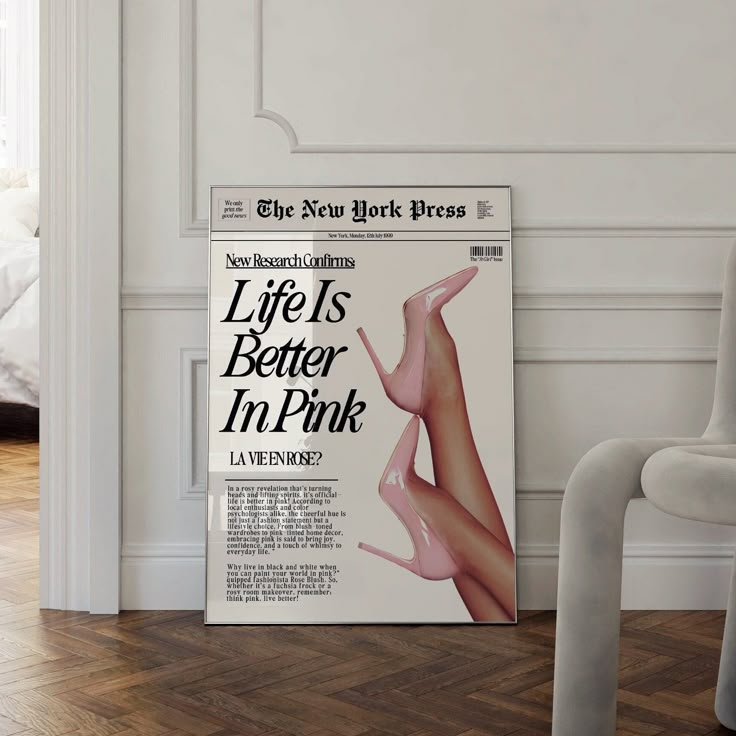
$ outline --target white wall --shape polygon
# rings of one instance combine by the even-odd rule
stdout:
[[[309,0],[125,0],[124,7],[124,441],[123,608],[202,607],[203,591],[207,194],[209,184],[511,184],[514,216],[519,581],[522,607],[554,607],[559,512],[563,487],[578,458],[596,442],[612,436],[699,435],[708,419],[713,383],[722,267],[728,243],[736,237],[736,101],[731,93],[736,85],[736,5],[722,0],[615,0],[539,0],[522,4],[479,0]],[[730,530],[668,518],[639,500],[631,506],[627,522],[624,603],[625,607],[721,607],[725,603],[733,540]]]

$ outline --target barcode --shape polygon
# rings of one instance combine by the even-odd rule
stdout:
[[[474,245],[470,247],[470,257],[492,257],[496,258],[498,257],[503,258],[503,250],[504,246],[500,245]]]

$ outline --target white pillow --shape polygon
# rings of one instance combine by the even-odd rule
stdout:
[[[23,168],[0,168],[0,192],[12,188],[25,188],[29,186],[28,181],[28,177],[31,170]]]
[[[7,240],[29,239],[34,237],[39,225],[39,192],[26,188],[15,188],[0,192],[0,239]]]
[[[39,193],[39,179],[40,171],[37,167],[36,169],[29,169],[27,173],[27,186],[32,190]]]

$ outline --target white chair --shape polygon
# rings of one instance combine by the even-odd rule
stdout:
[[[723,294],[715,393],[712,415],[705,433],[700,438],[616,439],[600,443],[582,458],[570,477],[563,500],[561,524],[552,736],[614,736],[616,729],[616,702],[624,517],[629,500],[646,495],[654,505],[668,513],[695,520],[736,525],[736,244],[727,259]],[[724,726],[736,730],[736,570],[735,566],[723,641],[715,708],[718,719]]]

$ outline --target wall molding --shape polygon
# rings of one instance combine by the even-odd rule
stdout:
[[[645,560],[650,561],[718,559],[732,561],[736,550],[736,544],[624,544],[624,558],[628,560]],[[200,560],[205,558],[205,543],[126,543],[122,549],[122,557],[133,559],[187,559]],[[550,544],[521,543],[517,545],[518,560],[542,560],[557,559],[559,555],[559,544]]]
[[[162,287],[124,287],[122,291],[122,307],[123,311],[144,310],[157,310],[170,311],[187,310],[198,311],[202,310],[207,311],[207,287]]]
[[[530,501],[561,501],[563,497],[567,483],[564,481],[525,481],[517,479],[515,485],[515,493],[517,500]]]
[[[46,608],[116,614],[119,608],[121,468],[120,254],[121,246],[121,5],[119,0],[43,0],[40,5],[41,147],[41,229],[40,360],[41,383],[40,443],[40,606]]]
[[[736,237],[736,223],[723,220],[706,222],[665,220],[663,217],[646,220],[624,219],[611,219],[589,220],[581,219],[529,220],[521,219],[512,221],[512,235],[513,239],[524,238],[702,238],[725,238],[732,239]]]
[[[578,147],[573,145],[518,147],[500,144],[473,146],[446,144],[423,146],[350,144],[346,145],[301,143],[293,126],[282,114],[264,107],[263,94],[263,0],[254,0],[253,115],[268,120],[279,126],[286,136],[291,153],[344,153],[449,154],[478,153],[494,154],[525,153],[594,153],[637,153],[641,154],[682,153],[736,153],[736,144],[730,144],[724,149],[698,144],[692,146],[630,147],[613,144]],[[179,151],[179,231],[182,238],[207,238],[209,221],[196,215],[196,132],[194,122],[196,118],[196,0],[182,0],[179,4]],[[736,238],[736,223],[724,221],[696,222],[662,220],[525,220],[514,221],[512,228],[513,238],[596,237],[670,237]]]
[[[181,237],[207,237],[209,226],[207,219],[197,219],[196,214],[196,173],[195,169],[196,147],[195,129],[196,95],[195,69],[196,65],[196,0],[180,0],[179,5],[179,233]]]
[[[714,545],[643,544],[625,546],[623,565],[622,609],[654,609],[696,610],[725,608],[732,568],[733,546],[724,544]],[[202,610],[205,602],[205,569],[204,544],[158,544],[131,543],[124,545],[121,568],[123,609],[171,609]],[[518,548],[518,585],[520,609],[552,609],[556,607],[557,587],[558,546],[554,544],[520,544]]]
[[[603,287],[561,287],[535,288],[519,286],[514,288],[513,303],[516,311],[544,310],[549,311],[596,311],[600,310],[621,311],[625,310],[648,311],[720,311],[721,291],[693,289],[689,286],[641,289]],[[129,286],[122,289],[122,310],[207,310],[207,287],[141,287]]]
[[[198,366],[207,364],[207,350],[203,348],[180,348],[179,417],[179,476],[178,499],[183,500],[193,500],[201,502],[205,498],[206,487],[204,478],[198,480],[195,476],[195,446],[196,430],[194,412],[194,408],[196,401],[196,372]]]
[[[695,289],[688,287],[651,288],[643,289],[600,287],[566,287],[532,288],[517,285],[514,289],[513,304],[515,310],[528,311],[536,310],[555,311],[623,311],[627,310],[646,311],[721,311],[721,291]]]
[[[200,560],[205,557],[205,543],[125,543],[122,548],[122,557],[129,559],[189,559]]]
[[[731,562],[734,558],[735,544],[624,544],[624,559],[629,560],[661,561],[680,560],[725,559]],[[519,544],[517,553],[518,559],[531,560],[545,560],[551,558],[555,560],[559,557],[559,544]]]
[[[581,311],[609,310],[614,311],[720,311],[720,292],[693,290],[689,288],[640,290],[601,288],[569,288],[529,289],[521,287],[514,290],[514,310]],[[714,363],[718,349],[714,346],[623,346],[609,347],[587,346],[517,346],[514,350],[514,362],[518,364],[548,363],[573,364],[606,364],[611,363],[642,364]],[[203,311],[207,310],[207,289],[202,287],[125,287],[122,292],[122,309],[126,311],[135,310],[176,311],[180,310]]]
[[[340,154],[615,154],[726,154],[736,153],[736,143],[713,144],[701,143],[633,143],[605,142],[586,144],[577,144],[569,142],[556,144],[509,144],[499,143],[477,144],[443,143],[413,145],[384,143],[369,144],[355,143],[338,144],[330,143],[309,143],[300,141],[293,125],[284,115],[264,107],[263,98],[263,8],[264,0],[254,0],[254,116],[275,122],[285,134],[291,153]]]
[[[514,364],[548,363],[571,364],[609,364],[613,363],[642,364],[714,363],[716,359],[717,349],[713,347],[688,346],[656,347],[625,346],[612,348],[606,347],[567,347],[550,346],[538,347],[514,347]]]

